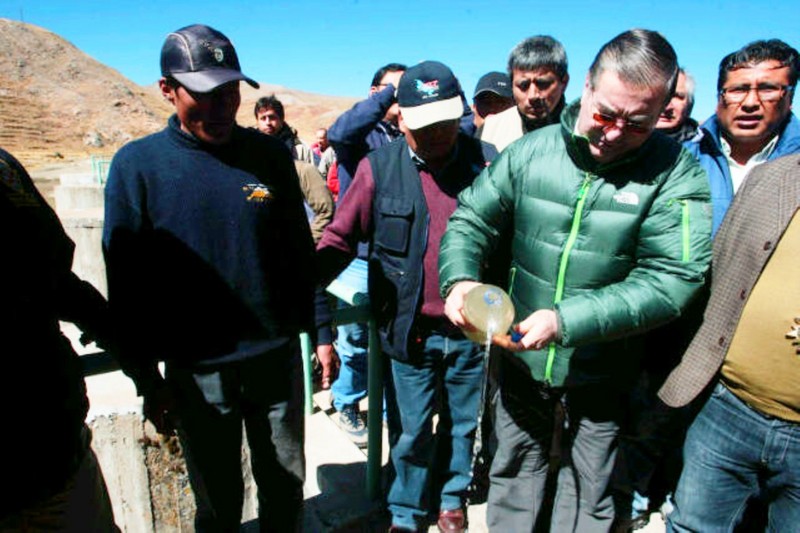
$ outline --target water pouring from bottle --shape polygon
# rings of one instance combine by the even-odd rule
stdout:
[[[487,284],[481,284],[470,290],[465,297],[463,310],[464,318],[475,330],[464,330],[465,335],[470,339],[481,344],[490,343],[493,335],[506,333],[514,320],[514,307],[508,294],[499,287]]]
[[[474,443],[471,469],[474,474],[475,464],[483,444],[482,421],[486,397],[488,364],[493,336],[507,333],[514,319],[515,311],[509,295],[499,287],[487,284],[480,284],[470,290],[465,297],[463,308],[464,319],[475,329],[464,328],[464,334],[471,340],[484,346],[484,371],[482,377],[480,401],[478,406],[476,435]]]

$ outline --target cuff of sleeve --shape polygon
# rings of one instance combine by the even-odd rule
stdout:
[[[317,328],[317,334],[316,345],[329,345],[333,343],[333,339],[332,328],[327,325]]]
[[[444,299],[446,299],[450,291],[454,285],[460,282],[465,281],[472,281],[479,282],[475,278],[464,275],[466,276],[461,276],[452,278],[448,280],[440,285],[440,296]]]

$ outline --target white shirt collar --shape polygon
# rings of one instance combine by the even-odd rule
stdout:
[[[745,164],[740,164],[731,157],[731,147],[727,140],[721,135],[720,138],[722,151],[728,162],[734,193],[735,194],[744,181],[748,173],[755,167],[767,161],[776,147],[779,137],[775,135],[760,151],[751,156]]]

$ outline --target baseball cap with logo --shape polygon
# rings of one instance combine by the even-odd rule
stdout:
[[[420,129],[435,123],[450,120],[458,119],[463,115],[464,109],[459,82],[447,66],[437,61],[424,61],[408,69],[402,76],[399,82],[397,92],[397,99],[403,120],[408,128],[412,130]]]
[[[513,96],[510,79],[508,75],[501,72],[493,71],[484,75],[478,80],[473,97],[473,99],[484,93],[493,93],[501,97],[511,99]]]
[[[259,84],[242,73],[236,52],[233,45],[227,37],[220,32],[208,26],[195,24],[177,30],[168,35],[161,50],[161,76],[170,76],[191,91],[199,93],[207,93],[228,82],[239,80],[243,80],[255,88],[259,88]]]

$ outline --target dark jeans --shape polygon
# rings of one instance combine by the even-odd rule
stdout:
[[[800,524],[800,425],[764,415],[745,404],[721,384],[717,384],[711,396],[689,429],[684,447],[684,466],[675,495],[675,509],[668,517],[668,531],[731,532],[741,520],[749,500],[761,496],[767,507],[768,532],[796,531]]]
[[[657,389],[647,386],[640,381],[632,392],[629,403],[628,422],[620,437],[619,449],[612,479],[617,517],[623,520],[632,517],[634,493],[649,499],[650,508],[656,507],[666,496],[674,491],[682,466],[681,455],[683,440],[693,414],[697,410],[694,404],[680,408],[669,407],[657,398]],[[664,381],[659,379],[658,386]]]
[[[487,522],[490,531],[530,531],[544,527],[541,522],[554,427],[556,403],[563,402],[567,423],[562,436],[561,459],[550,530],[556,532],[581,531],[606,531],[610,528],[614,514],[609,482],[615,458],[621,408],[621,394],[610,386],[594,385],[555,390],[544,388],[542,384],[533,380],[526,368],[504,359],[501,363],[498,398],[495,404],[495,429],[497,448],[490,471],[490,485],[488,499]]]
[[[197,506],[195,525],[197,532],[239,532],[243,502],[242,455],[242,423],[247,430],[253,475],[258,487],[259,519],[261,531],[298,532],[302,519],[303,487],[305,472],[302,362],[298,342],[292,341],[286,346],[250,359],[223,364],[209,370],[185,369],[172,364],[167,366],[166,378],[176,400],[179,419],[179,435],[185,452],[188,471]]]
[[[621,431],[619,449],[613,477],[614,494],[617,516],[621,520],[629,520],[659,506],[666,496],[674,491],[682,466],[681,455],[683,440],[692,418],[697,412],[700,399],[682,408],[672,408],[660,401],[657,395],[660,388],[680,360],[701,323],[707,299],[707,286],[690,305],[679,319],[647,333],[644,338],[646,356],[641,359],[641,371],[629,394],[627,419]],[[641,509],[642,504],[647,504],[649,509]],[[635,499],[639,505],[632,505]]]
[[[471,478],[472,447],[477,425],[477,414],[483,365],[483,357],[479,346],[461,336],[447,336],[437,332],[426,336],[422,359],[411,363],[392,361],[392,372],[402,429],[399,439],[390,452],[396,475],[388,496],[388,503],[394,525],[412,529],[423,528],[433,500],[439,502],[439,510],[459,509],[464,505]],[[433,416],[438,404],[439,419],[435,439],[433,432]],[[431,495],[429,491],[433,487],[436,492]]]

